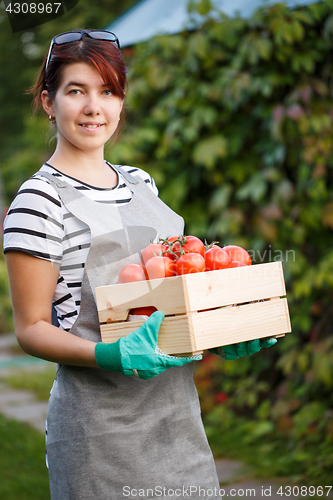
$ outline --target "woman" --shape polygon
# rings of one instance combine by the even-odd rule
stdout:
[[[114,344],[101,344],[94,292],[96,286],[115,283],[120,270],[124,265],[138,262],[140,250],[154,237],[182,233],[183,221],[158,198],[154,181],[141,169],[111,165],[104,160],[104,144],[116,133],[125,99],[126,70],[115,34],[93,30],[78,30],[59,35],[53,39],[33,90],[36,108],[42,106],[56,130],[57,146],[52,156],[33,177],[23,184],[11,206],[5,222],[4,244],[9,275],[16,334],[20,345],[29,354],[58,363],[57,377],[51,392],[47,420],[47,437],[46,444],[52,500],[108,500],[128,496],[159,497],[163,489],[202,488],[200,498],[219,498],[218,491],[213,497],[211,490],[219,486],[213,460],[202,425],[197,394],[193,381],[191,358],[183,359],[164,355],[156,347],[156,339],[163,314],[157,311],[133,334]],[[59,327],[53,326],[51,320],[51,303],[57,311]]]
[[[155,237],[183,233],[183,220],[160,200],[153,180],[147,173],[136,168],[112,165],[104,161],[104,145],[117,131],[125,96],[126,70],[115,35],[109,32],[94,30],[77,30],[56,36],[52,41],[33,90],[36,108],[43,107],[56,131],[57,145],[52,156],[33,177],[23,184],[11,206],[4,224],[4,242],[13,307],[16,335],[21,346],[29,354],[58,363],[57,376],[51,392],[47,417],[46,447],[52,500],[106,500],[127,497],[155,498],[173,496],[206,499],[221,497],[213,458],[203,428],[191,361],[200,357],[179,358],[165,355],[157,348],[157,335],[164,315],[157,310],[137,331],[113,344],[102,344],[94,293],[96,286],[116,283],[119,272],[124,265],[138,262],[141,250]],[[273,342],[257,341],[216,349],[217,353],[231,360],[252,353]],[[57,312],[58,326],[51,325],[51,303]]]

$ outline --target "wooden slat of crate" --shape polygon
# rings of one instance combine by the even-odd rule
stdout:
[[[196,350],[200,351],[209,348],[262,338],[269,337],[281,336],[291,331],[287,299],[283,298],[276,298],[276,299],[220,309],[193,314],[192,319],[192,327],[195,332]]]
[[[178,315],[176,316],[165,317],[160,328],[158,344],[161,349],[167,354],[184,353],[189,353],[196,352],[194,334],[193,330],[189,321],[188,315]],[[139,320],[137,321],[133,321],[105,324],[101,325],[101,334],[103,342],[114,342],[121,338],[133,332],[143,324],[144,320]]]
[[[170,278],[131,283],[106,286],[96,288],[96,298],[100,322],[113,321],[126,321],[130,309],[137,307],[154,306],[166,315],[177,314],[223,306],[282,296],[286,294],[281,261],[263,264],[192,274]]]
[[[158,344],[162,351],[168,354],[194,353],[211,348],[259,338],[281,336],[291,331],[287,301],[286,299],[275,299],[232,307],[225,307],[208,311],[196,312],[191,312],[184,315],[165,317],[162,323],[158,339]],[[107,342],[114,342],[120,338],[125,336],[137,329],[143,322],[143,320],[101,325],[102,341]]]
[[[96,300],[100,322],[113,321],[125,321],[128,316],[129,310],[136,307],[142,307],[152,305],[166,314],[180,314],[186,312],[186,297],[184,293],[184,288],[183,281],[181,276],[167,278],[122,284],[99,287],[95,288],[96,296]]]

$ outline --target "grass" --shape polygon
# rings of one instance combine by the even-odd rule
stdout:
[[[48,474],[45,462],[45,436],[27,424],[8,419],[0,414],[0,474],[1,478],[0,485],[0,500],[46,500],[50,499]],[[1,380],[15,389],[24,389],[33,392],[38,400],[47,401],[56,373],[56,366],[51,364],[46,368],[39,368],[33,371],[22,368],[16,370],[7,375],[1,375]]]
[[[3,382],[15,389],[21,389],[28,390],[34,393],[37,399],[43,401],[48,401],[50,391],[56,374],[56,365],[50,364],[47,368],[30,370],[22,369],[24,368],[18,369],[7,375],[4,375],[0,377]]]
[[[28,425],[13,420],[9,420],[0,415],[0,469],[1,473],[0,490],[0,500],[46,500],[50,498],[49,490],[47,469],[45,463],[45,453],[44,436],[39,432]]]

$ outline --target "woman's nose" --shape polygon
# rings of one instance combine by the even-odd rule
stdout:
[[[84,110],[85,114],[90,114],[94,115],[96,114],[100,114],[101,110],[100,104],[97,96],[93,94],[89,94],[91,95],[87,95]]]

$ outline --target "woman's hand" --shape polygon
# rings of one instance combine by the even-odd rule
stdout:
[[[233,360],[238,359],[245,356],[250,355],[260,351],[262,347],[268,348],[275,344],[278,341],[274,338],[268,338],[264,339],[258,339],[251,341],[242,342],[212,349],[209,351],[218,355],[222,358],[228,360]]]
[[[195,360],[203,359],[201,355],[196,356],[182,357],[171,356],[163,353],[157,346],[157,339],[161,323],[164,318],[164,314],[160,311],[156,311],[144,322],[142,326],[127,336],[118,340],[117,342],[106,344],[102,343],[97,343],[95,351],[96,359],[99,366],[104,369],[112,371],[117,371],[125,375],[130,376],[136,375],[144,379],[149,379],[163,372],[168,368],[177,366],[181,366]]]
[[[49,361],[79,366],[86,366],[97,367],[94,352],[96,343],[78,337],[56,327],[51,324],[52,308],[52,301],[59,274],[57,267],[49,261],[35,257],[25,253],[16,251],[7,251],[6,257],[13,310],[15,330],[18,341],[23,350],[29,354]]]

